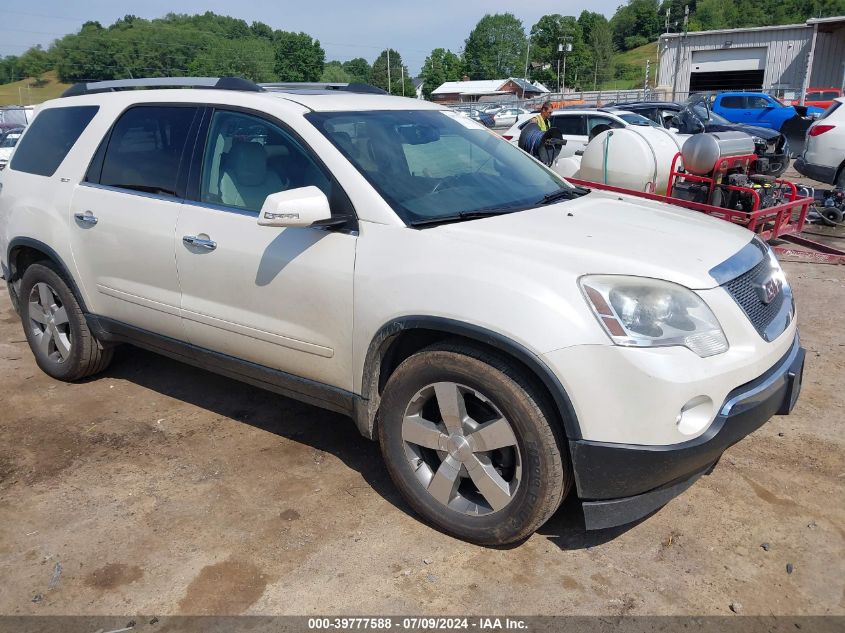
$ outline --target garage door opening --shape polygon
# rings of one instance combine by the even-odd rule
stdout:
[[[765,70],[736,70],[725,72],[692,72],[690,76],[690,92],[704,92],[730,90],[762,90]]]

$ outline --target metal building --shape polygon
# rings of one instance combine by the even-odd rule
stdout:
[[[787,98],[799,98],[808,87],[842,87],[845,83],[845,16],[811,19],[804,24],[665,34],[661,36],[659,44],[660,58],[658,88],[673,94],[673,100],[685,98],[690,92],[726,90],[763,90]]]

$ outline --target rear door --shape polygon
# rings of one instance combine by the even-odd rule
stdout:
[[[739,95],[720,95],[716,97],[714,104],[714,110],[732,122],[743,123],[748,123],[752,113],[747,107],[747,101],[745,96]]]
[[[550,126],[559,129],[563,137],[567,142],[562,149],[559,157],[563,158],[575,155],[575,152],[583,150],[587,144],[587,124],[586,115],[580,114],[552,114],[550,121]]]
[[[174,254],[174,234],[184,195],[186,176],[183,166],[186,148],[192,147],[199,108],[189,105],[145,105],[133,106],[123,113],[102,142],[93,159],[84,182],[76,187],[71,204],[71,249],[91,304],[89,308],[96,314],[179,340],[184,339],[180,310],[180,290]]]

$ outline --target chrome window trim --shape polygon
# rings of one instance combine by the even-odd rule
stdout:
[[[185,202],[184,198],[167,194],[157,194],[130,189],[90,182],[83,181],[78,184],[81,186],[110,191],[124,194],[153,199],[181,204]]]

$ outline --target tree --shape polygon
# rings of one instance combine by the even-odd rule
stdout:
[[[594,90],[603,82],[613,77],[614,69],[614,60],[615,48],[613,42],[613,37],[610,25],[606,19],[603,21],[599,21],[594,24],[589,37],[589,45],[592,53],[593,73],[593,80],[592,84]]]
[[[385,49],[373,63],[371,74],[371,83],[395,95],[413,97],[415,93],[413,81],[409,74],[407,67],[403,65],[401,55],[394,49]],[[388,56],[389,58],[389,73],[388,70]],[[404,85],[402,80],[404,76]]]
[[[343,63],[343,69],[349,76],[351,82],[358,83],[370,83],[371,79],[371,67],[365,58],[355,58]]]
[[[275,79],[274,67],[275,61],[275,52],[273,46],[266,40],[257,38],[238,39],[222,39],[213,46],[205,49],[189,64],[189,71],[192,75],[205,76],[240,76],[256,82],[269,82]]]
[[[465,68],[471,79],[497,79],[515,76],[522,76],[525,62],[527,40],[522,23],[511,13],[486,15],[481,19],[465,41],[464,58]]]
[[[581,26],[574,17],[555,14],[542,16],[531,30],[531,59],[539,70],[533,74],[532,78],[538,79],[557,89],[558,63],[563,57],[563,53],[558,51],[559,45],[571,44],[572,50],[566,54],[565,77],[561,77],[562,85],[571,85],[576,77],[583,78],[586,70],[590,65],[589,53],[583,39]]]
[[[51,56],[38,45],[38,46],[29,49],[18,58],[18,62],[20,69],[25,76],[34,78],[38,84],[42,74],[52,67],[52,63]]]
[[[314,40],[304,32],[297,33],[281,31],[276,31],[274,35],[274,42],[276,62],[275,71],[280,81],[293,82],[314,82],[319,81],[322,75],[325,61],[325,53],[318,40]]]
[[[636,40],[633,38],[645,38],[645,42],[651,42],[655,40],[663,29],[663,21],[659,13],[659,0],[628,0],[627,4],[619,7],[611,20],[614,42],[618,48],[625,50],[635,47],[630,45],[643,40]]]
[[[423,94],[425,99],[430,99],[432,91],[447,81],[459,81],[462,76],[462,61],[454,52],[441,48],[435,48],[425,60],[420,73],[420,77],[423,81]]]
[[[331,83],[349,83],[351,80],[349,73],[344,68],[343,64],[339,61],[331,61],[325,64],[320,81]]]

